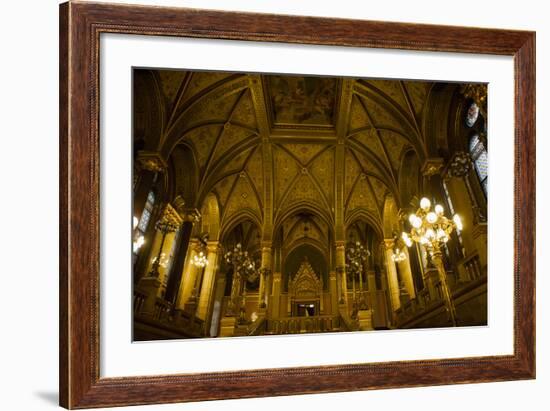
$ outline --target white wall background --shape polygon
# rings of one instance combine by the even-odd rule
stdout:
[[[1,42],[0,131],[1,150],[0,171],[0,242],[0,271],[2,279],[0,369],[1,383],[0,408],[11,410],[41,410],[57,408],[58,262],[58,146],[57,142],[58,112],[58,0],[5,1],[2,6]],[[325,1],[305,0],[224,1],[220,0],[187,1],[179,0],[145,1],[133,0],[140,3],[182,5],[192,7],[429,23],[537,30],[538,159],[538,254],[537,313],[537,380],[530,381],[299,396],[140,407],[131,409],[186,410],[209,410],[342,409],[367,408],[373,409],[474,410],[489,408],[504,410],[548,410],[546,391],[550,389],[549,336],[550,286],[547,267],[542,258],[547,244],[541,234],[550,228],[544,210],[549,208],[550,191],[544,178],[550,174],[550,162],[544,160],[545,154],[550,153],[548,137],[550,128],[543,114],[550,112],[550,105],[545,94],[549,90],[550,56],[550,13],[541,0],[468,2],[464,1],[443,2],[435,0],[362,2],[350,0]]]

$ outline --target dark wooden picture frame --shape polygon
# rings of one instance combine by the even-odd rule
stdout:
[[[434,385],[528,379],[535,378],[535,33],[531,32],[352,20],[208,11],[188,9],[70,2],[60,5],[60,405],[69,408],[82,408],[222,399]],[[447,52],[477,53],[513,56],[515,76],[514,305],[514,355],[500,356],[309,367],[135,377],[99,378],[99,231],[99,50],[101,33],[111,33],[277,42]]]

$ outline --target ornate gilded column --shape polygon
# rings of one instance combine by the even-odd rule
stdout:
[[[174,304],[176,303],[182,280],[183,271],[186,260],[187,253],[194,224],[200,220],[200,213],[195,209],[185,208],[185,202],[179,195],[174,201],[174,205],[183,222],[181,226],[175,251],[174,259],[172,263],[171,270],[167,285],[166,294],[166,300]]]
[[[217,241],[211,241],[213,242],[208,242],[206,247],[208,263],[204,269],[204,271],[197,312],[197,317],[203,320],[207,320],[213,298],[214,287],[215,283],[216,275],[218,269],[221,250]]]
[[[155,224],[156,233],[151,250],[150,261],[150,265],[146,275],[140,279],[138,286],[148,295],[143,307],[143,312],[145,315],[154,313],[156,298],[162,296],[164,280],[166,274],[164,265],[169,256],[176,231],[181,223],[181,220],[173,208],[168,203],[164,208],[160,218]]]
[[[183,310],[192,295],[196,280],[198,269],[193,263],[194,256],[198,255],[200,243],[199,239],[190,239],[187,254],[185,260],[182,277],[182,281],[180,283],[179,291],[176,302],[176,308]]]
[[[345,241],[336,241],[336,253],[335,257],[336,267],[336,272],[339,278],[340,282],[339,304],[348,304],[347,287],[347,283],[345,267]]]
[[[280,272],[274,272],[273,275],[272,296],[271,317],[275,319],[279,318],[280,314],[280,308],[281,286],[282,276]]]
[[[392,258],[394,242],[393,239],[385,239],[384,241],[386,261],[386,267],[388,284],[390,295],[390,299],[392,307],[392,311],[395,311],[401,307],[400,296],[399,284],[398,279],[395,263]]]
[[[338,287],[337,274],[334,270],[329,273],[329,287],[331,299],[331,314],[333,315],[337,315],[338,313],[338,302],[339,294]]]
[[[266,287],[267,281],[272,269],[272,253],[271,242],[263,242],[262,245],[261,264],[260,273],[259,296],[259,302],[258,300],[260,310],[265,310],[267,305],[266,300]]]
[[[407,247],[403,247],[402,252],[406,255],[405,259],[398,262],[398,268],[403,280],[406,289],[410,299],[414,299],[416,297],[416,293],[414,283],[412,272],[410,264],[410,256]]]

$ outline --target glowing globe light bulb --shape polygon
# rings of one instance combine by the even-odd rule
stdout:
[[[425,197],[420,200],[420,207],[425,211],[429,210],[430,206],[431,208],[431,203],[429,199]]]
[[[431,224],[435,223],[436,222],[438,218],[436,214],[433,212],[429,212],[426,216],[426,220]]]
[[[429,240],[433,239],[437,236],[436,235],[433,229],[429,228],[430,229],[427,229],[425,233],[425,237]]]
[[[439,215],[443,215],[444,211],[443,205],[442,207],[440,204],[437,204],[434,208],[436,214]]]
[[[453,220],[456,226],[456,229],[460,231],[461,230],[463,229],[463,225],[460,216],[457,214],[456,213],[453,217]]]
[[[137,227],[138,223],[139,222],[137,217],[133,216],[133,228],[135,229]]]
[[[412,246],[412,242],[407,233],[403,232],[402,234],[402,238],[405,243],[407,247],[411,247]]]
[[[415,217],[412,223],[411,223],[414,228],[420,228],[422,224],[422,220],[419,217],[415,216]]]

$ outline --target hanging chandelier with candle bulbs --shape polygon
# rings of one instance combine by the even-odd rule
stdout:
[[[247,280],[255,274],[255,264],[248,252],[249,251],[243,250],[242,243],[237,243],[234,248],[226,253],[224,257],[228,265],[232,266],[235,274],[239,277],[247,279]]]
[[[205,251],[200,250],[199,253],[194,255],[193,260],[193,264],[198,267],[201,268],[203,268],[209,264],[208,260],[204,252]]]

